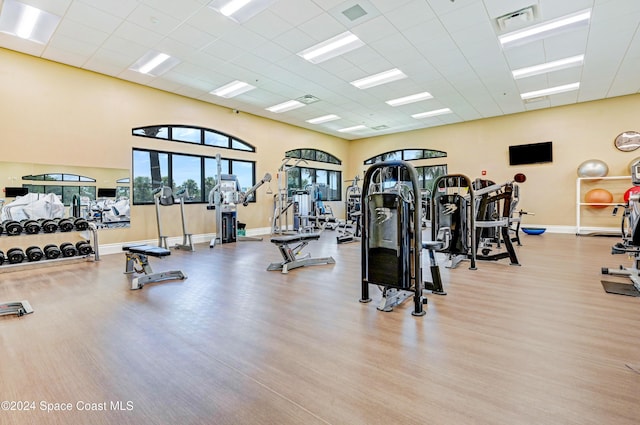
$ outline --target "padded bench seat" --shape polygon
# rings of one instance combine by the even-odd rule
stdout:
[[[144,273],[144,276],[140,276],[133,279],[131,289],[141,289],[146,283],[150,283],[173,279],[178,279],[183,280],[187,278],[186,274],[179,270],[173,270],[154,273],[148,261],[148,256],[155,257],[164,257],[170,255],[171,251],[166,248],[143,244],[126,244],[121,248],[126,254],[126,261],[125,274],[131,274],[135,272]],[[141,268],[135,268],[136,264]]]
[[[270,264],[266,270],[271,271],[279,270],[285,275],[288,271],[297,268],[310,265],[331,264],[335,264],[335,260],[331,257],[313,258],[308,254],[300,257],[300,252],[309,242],[320,238],[320,232],[313,233],[301,233],[297,234],[272,237],[271,242],[276,244],[283,258],[283,262],[275,262]]]

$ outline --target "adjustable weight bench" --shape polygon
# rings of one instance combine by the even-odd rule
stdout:
[[[125,274],[140,273],[144,273],[144,276],[135,277],[132,281],[131,290],[141,289],[145,284],[163,281],[173,279],[179,279],[183,280],[187,278],[186,274],[179,270],[173,270],[154,273],[148,261],[148,256],[158,257],[161,258],[170,255],[171,251],[165,248],[147,245],[124,245],[122,248],[126,255],[126,263]]]
[[[22,315],[33,313],[33,310],[31,306],[28,301],[24,300],[23,301],[11,302],[0,302],[0,316],[14,314],[18,316],[24,316]]]
[[[333,257],[312,258],[310,253],[300,257],[301,252],[308,243],[313,240],[318,240],[320,237],[320,233],[299,233],[301,234],[279,236],[271,238],[271,242],[276,244],[283,258],[283,262],[275,262],[270,264],[267,269],[269,271],[281,270],[284,275],[290,270],[301,267],[306,266],[326,264],[335,264]],[[291,248],[292,244],[297,244]]]

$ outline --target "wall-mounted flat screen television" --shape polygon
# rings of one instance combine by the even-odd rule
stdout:
[[[552,141],[548,142],[509,146],[509,165],[518,165],[542,163],[548,163],[553,161]]]
[[[115,198],[117,193],[117,192],[116,188],[98,188],[97,198]]]
[[[5,187],[5,196],[9,198],[14,198],[20,196],[24,196],[28,194],[28,188],[20,187]]]

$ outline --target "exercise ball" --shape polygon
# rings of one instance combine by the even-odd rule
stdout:
[[[625,203],[629,201],[629,197],[633,194],[637,194],[640,193],[640,187],[636,186],[630,188],[624,193],[623,198],[625,202]]]
[[[604,189],[597,188],[589,191],[585,194],[585,202],[590,203],[609,204],[613,202],[613,195],[608,191]],[[591,205],[591,207],[596,208],[606,208],[606,205]]]
[[[607,175],[609,170],[607,164],[603,161],[595,159],[591,159],[583,162],[578,166],[577,173],[579,177],[603,177]]]

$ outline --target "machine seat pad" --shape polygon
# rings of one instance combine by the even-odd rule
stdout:
[[[271,242],[275,244],[282,245],[310,240],[318,240],[320,237],[320,233],[303,233],[292,235],[277,236],[271,238]]]
[[[148,256],[161,257],[170,255],[170,250],[160,247],[148,245],[124,245],[123,250],[132,252],[133,253],[148,255]]]
[[[441,249],[444,245],[445,244],[441,241],[422,241],[422,248],[425,249],[436,250]]]

